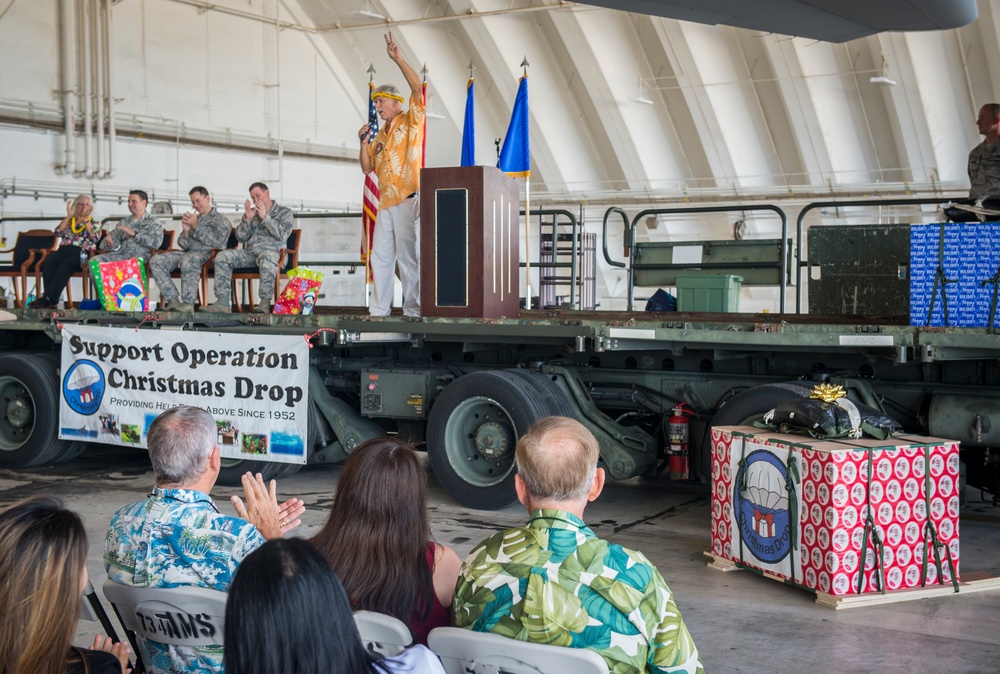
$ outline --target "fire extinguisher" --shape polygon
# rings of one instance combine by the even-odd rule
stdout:
[[[686,480],[690,478],[688,452],[690,432],[689,413],[683,409],[683,404],[673,409],[673,415],[668,421],[669,463],[670,479],[677,480]]]

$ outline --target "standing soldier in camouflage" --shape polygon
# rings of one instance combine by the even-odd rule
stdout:
[[[291,209],[279,205],[271,200],[267,184],[256,182],[250,186],[250,199],[245,201],[245,212],[236,232],[237,239],[244,244],[242,250],[224,250],[217,255],[215,261],[215,290],[216,302],[201,309],[213,313],[231,313],[231,281],[233,268],[257,266],[259,270],[259,290],[260,300],[253,310],[254,313],[269,313],[280,257],[280,250],[285,247],[293,226],[293,215]]]
[[[944,204],[944,212],[947,218],[954,222],[976,222],[986,219],[992,221],[991,213],[1000,209],[1000,103],[987,103],[980,108],[976,122],[979,133],[984,136],[983,142],[973,148],[969,153],[967,169],[970,183],[969,197]]]
[[[167,311],[193,312],[197,303],[202,267],[209,259],[213,250],[225,249],[232,227],[229,220],[212,205],[209,193],[204,186],[195,186],[189,192],[191,203],[196,212],[183,214],[181,222],[183,229],[176,244],[181,250],[156,255],[149,262],[150,271],[160,290]],[[178,267],[181,271],[181,290],[180,295],[169,275]]]
[[[969,153],[968,172],[970,182],[970,199],[976,200],[988,197],[1000,197],[1000,141],[1000,104],[988,103],[980,109],[977,120],[977,127],[980,134],[984,136],[984,140]]]

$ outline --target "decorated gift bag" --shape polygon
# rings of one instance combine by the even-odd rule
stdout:
[[[98,297],[104,310],[111,311],[148,311],[148,287],[145,263],[142,258],[133,258],[119,261],[101,262],[99,256],[90,260],[89,264],[97,290]]]
[[[273,314],[299,314],[306,315],[311,314],[318,298],[324,274],[319,272],[300,267],[296,267],[286,272],[289,279],[274,305]]]

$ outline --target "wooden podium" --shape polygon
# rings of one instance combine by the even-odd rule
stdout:
[[[519,317],[519,190],[515,180],[494,167],[474,166],[423,169],[421,173],[421,315],[427,317],[467,317],[490,318]]]

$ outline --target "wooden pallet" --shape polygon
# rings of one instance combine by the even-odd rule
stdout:
[[[961,595],[987,591],[1000,591],[1000,577],[989,577],[973,572],[962,574],[967,579],[959,584],[959,590],[957,594],[951,584],[902,589],[883,594],[876,592],[838,596],[816,591],[816,603],[825,607],[840,610],[909,601],[927,598]],[[715,555],[709,552],[703,553],[712,560],[707,567],[725,572],[744,570],[738,563]],[[784,578],[763,572],[764,577],[784,582]]]

